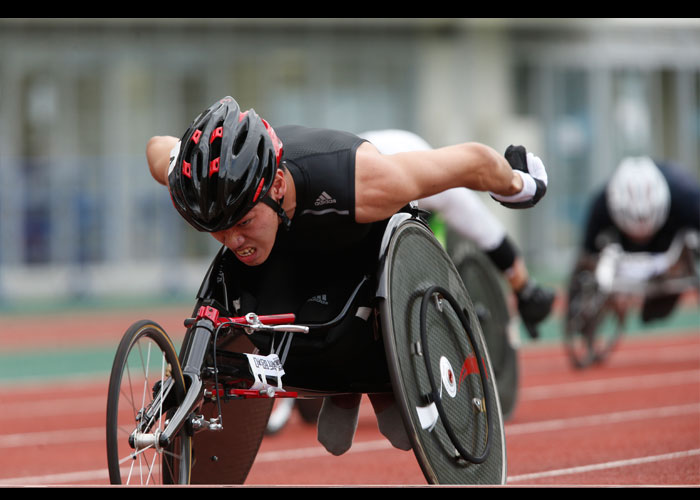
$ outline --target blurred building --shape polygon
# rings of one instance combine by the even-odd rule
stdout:
[[[545,159],[551,179],[547,197],[535,210],[514,213],[488,202],[511,229],[536,272],[564,273],[577,246],[587,198],[604,181],[622,155],[641,152],[676,161],[700,178],[700,21],[691,19],[484,19],[163,19],[0,19],[0,299],[172,292],[193,295],[217,246],[216,241],[189,228],[174,212],[167,191],[150,178],[144,156],[146,140],[157,133],[180,136],[196,114],[222,95],[233,95],[243,107],[253,107],[273,125],[293,123],[353,131],[390,127],[414,130],[436,146],[468,140],[482,141],[502,150],[510,143],[522,143]]]

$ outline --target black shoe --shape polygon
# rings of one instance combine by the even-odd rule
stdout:
[[[539,338],[539,333],[535,326],[542,321],[550,314],[555,296],[554,291],[540,287],[533,280],[529,280],[527,284],[516,294],[518,301],[518,309],[522,320],[530,336],[534,339]]]

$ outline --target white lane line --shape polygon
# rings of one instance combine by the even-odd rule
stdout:
[[[107,468],[98,470],[82,471],[73,472],[0,479],[0,485],[25,485],[40,484],[44,485],[57,484],[77,484],[104,479],[108,479],[109,475]],[[323,447],[319,446],[295,449],[261,452],[255,458],[255,463],[274,462],[312,458],[330,455]],[[388,449],[392,449],[391,444],[385,439],[353,443],[352,447],[346,454],[361,453]]]
[[[646,346],[642,347],[626,346],[613,354],[613,360],[616,368],[625,368],[638,367],[647,363],[697,361],[700,357],[700,345],[694,344],[665,347],[657,346]],[[560,355],[549,350],[540,352],[529,350],[520,350],[519,355],[523,366],[527,365],[527,372],[532,375],[555,374],[561,373],[562,363],[568,366],[570,364],[562,348]]]
[[[545,471],[508,477],[507,484],[511,484],[517,482],[530,481],[539,479],[578,474],[584,473],[645,464],[669,460],[681,459],[700,455],[700,449],[695,449],[684,451],[664,454],[637,458],[632,459],[620,460],[556,470]]]
[[[272,462],[328,456],[329,454],[320,444],[319,446],[303,448],[283,450],[269,451],[259,453],[256,457],[255,462]],[[379,440],[355,442],[346,454],[376,451],[388,449],[392,449],[392,445],[387,440],[383,438]]]
[[[601,463],[518,475],[508,477],[507,484],[519,483],[541,479],[599,471],[671,460],[682,459],[700,455],[700,448],[684,451]],[[109,477],[107,469],[94,470],[36,476],[28,476],[16,478],[0,479],[0,485],[26,485],[79,484],[90,481],[105,480]],[[383,449],[391,446],[386,442],[372,441],[364,443],[368,445],[365,449],[355,450],[355,446],[349,452],[368,451],[372,449]],[[284,460],[300,458],[299,454],[293,457],[291,453],[285,457],[280,455],[275,459]],[[260,454],[256,459],[257,463],[265,454]]]
[[[17,486],[32,485],[50,485],[69,484],[78,485],[93,481],[102,480],[108,480],[109,474],[107,469],[98,469],[100,470],[81,471],[66,473],[52,474],[37,476],[29,476],[14,478],[0,479],[0,485],[13,485]]]
[[[53,445],[71,443],[87,442],[101,440],[106,440],[106,431],[104,427],[92,427],[94,428],[69,429],[50,431],[33,432],[12,434],[0,435],[0,449],[17,447],[43,445]]]
[[[700,403],[662,408],[631,411],[530,423],[526,424],[506,424],[506,436],[546,432],[574,427],[626,422],[636,420],[677,416],[700,412]],[[69,442],[75,443],[85,441],[104,440],[104,428],[88,428],[69,431],[59,431],[19,434],[0,436],[0,448],[4,448],[42,444],[59,444]],[[108,477],[106,469],[68,473],[0,479],[0,485],[47,484],[78,484],[82,482],[100,480]],[[517,476],[513,476],[509,481],[524,481],[551,476],[573,474],[590,470],[599,470],[627,465],[633,465],[640,460],[653,461],[697,455],[697,450],[690,450],[687,455],[676,455],[671,454],[564,469]],[[322,457],[329,455],[323,447],[317,446],[284,450],[272,450],[258,453],[255,462],[266,463]],[[355,442],[348,453],[359,453],[392,449],[390,443],[383,438],[378,440]]]
[[[700,402],[691,404],[665,407],[617,412],[552,420],[518,424],[506,424],[505,428],[506,438],[518,435],[545,432],[577,427],[623,423],[634,421],[654,419],[700,413]]]
[[[578,396],[586,394],[600,394],[629,389],[661,387],[696,383],[700,384],[700,369],[672,373],[611,378],[586,381],[581,381],[551,385],[545,385],[520,388],[518,396],[520,402],[541,400],[561,397]],[[2,403],[3,410],[0,419],[16,418],[15,415],[20,414],[33,417],[38,417],[76,413],[104,412],[106,407],[106,396],[88,396],[66,399],[44,400],[16,403],[6,401]],[[373,412],[368,404],[363,404],[361,416],[373,416]]]
[[[646,419],[664,418],[685,415],[700,412],[700,403],[638,410],[625,411],[593,415],[517,424],[506,424],[505,428],[507,437],[511,436],[544,432],[576,427],[621,423]],[[27,446],[84,442],[104,440],[106,435],[104,427],[93,427],[78,429],[21,433],[0,435],[0,449]],[[301,458],[325,454],[325,450],[320,447],[313,447],[290,450],[270,451],[259,454],[257,460],[270,461],[275,461],[277,455],[286,459],[294,458],[297,454]],[[369,451],[382,448],[379,443],[384,443],[383,440],[355,443],[351,450],[360,451]]]
[[[647,388],[696,383],[700,383],[700,370],[690,370],[686,371],[661,374],[643,375],[624,377],[607,378],[598,380],[585,381],[520,388],[519,397],[521,401],[548,399],[557,397],[578,396],[585,394],[597,394],[632,389],[638,389],[643,390]]]

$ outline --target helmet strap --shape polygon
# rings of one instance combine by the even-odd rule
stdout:
[[[291,225],[291,221],[283,209],[282,205],[284,198],[280,198],[280,202],[275,201],[269,196],[265,196],[261,201],[273,209],[280,218],[281,218],[283,227],[287,230],[289,230]]]

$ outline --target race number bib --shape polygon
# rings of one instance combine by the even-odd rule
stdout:
[[[250,371],[253,376],[255,381],[254,385],[250,389],[252,390],[265,391],[271,388],[274,390],[283,390],[281,380],[284,373],[282,364],[276,354],[271,354],[267,356],[263,356],[252,354],[246,354],[249,363]],[[272,385],[270,381],[276,382],[276,385]]]

